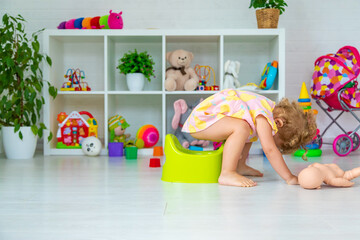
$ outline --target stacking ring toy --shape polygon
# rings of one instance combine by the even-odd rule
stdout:
[[[137,139],[139,139],[143,140],[144,144],[144,147],[147,148],[154,146],[158,142],[159,138],[159,133],[156,127],[152,125],[144,125],[138,130],[137,135]]]
[[[306,155],[308,157],[318,157],[322,155],[322,150],[320,149],[309,149]],[[294,156],[301,157],[305,152],[305,150],[303,149],[299,149],[301,150],[297,150],[294,154]]]

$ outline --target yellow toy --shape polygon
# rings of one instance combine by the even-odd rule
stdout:
[[[214,151],[193,151],[184,148],[173,134],[167,134],[165,138],[165,153],[166,159],[162,173],[162,180],[167,182],[190,183],[217,183],[220,175],[222,161],[223,145],[218,149]]]

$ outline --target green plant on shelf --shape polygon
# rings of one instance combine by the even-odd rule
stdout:
[[[43,74],[40,66],[44,59],[51,66],[52,62],[50,57],[40,52],[40,44],[38,40],[38,36],[44,29],[35,32],[29,37],[25,32],[25,24],[26,20],[20,15],[14,16],[4,14],[2,18],[2,25],[0,25],[0,57],[1,61],[0,68],[0,126],[6,126],[15,127],[15,132],[19,132],[20,139],[24,138],[19,128],[24,126],[31,127],[32,132],[39,137],[43,137],[43,132],[46,128],[45,123],[39,122],[42,106],[46,103],[42,94],[43,87],[48,87],[49,95],[55,98],[57,94],[57,89],[47,81],[43,80]],[[48,140],[50,141],[52,137],[51,131]]]
[[[265,9],[270,8],[279,9],[280,11],[280,15],[285,11],[285,7],[287,7],[288,6],[286,2],[283,0],[251,0],[249,8],[251,8],[258,9],[256,8]]]
[[[134,73],[142,73],[149,82],[151,82],[151,76],[155,77],[154,72],[154,66],[155,64],[152,58],[146,51],[138,53],[136,49],[134,51],[130,51],[127,53],[125,53],[123,57],[119,60],[119,65],[116,67],[121,71],[119,72],[125,74]]]

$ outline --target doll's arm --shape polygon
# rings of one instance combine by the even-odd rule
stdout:
[[[273,168],[287,183],[291,185],[298,184],[297,177],[293,175],[287,166],[284,160],[282,155],[278,149],[275,143],[274,138],[272,135],[272,129],[266,118],[260,115],[256,119],[256,128],[263,150]]]
[[[350,182],[350,181],[344,178],[332,178],[330,179],[326,182],[328,185],[340,187],[350,187],[354,185],[354,182]]]
[[[351,170],[346,171],[343,177],[348,180],[351,180],[360,176],[360,167],[356,168],[355,168]]]

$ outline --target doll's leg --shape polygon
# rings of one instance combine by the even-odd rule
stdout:
[[[351,180],[360,176],[360,167],[347,171],[346,171],[343,177],[344,178],[348,180]]]
[[[202,139],[219,142],[225,140],[223,155],[222,167],[220,176],[218,180],[219,184],[246,187],[256,186],[255,182],[237,173],[238,162],[240,158],[247,139],[249,137],[250,129],[249,125],[243,120],[235,118],[229,117],[225,117],[220,120],[204,130],[196,133],[191,134],[194,138]]]
[[[242,152],[241,157],[238,162],[237,171],[240,174],[246,176],[257,176],[261,177],[264,175],[261,172],[251,167],[246,164],[246,160],[249,154],[249,151],[252,145],[251,141],[250,143],[246,143],[244,147]]]

